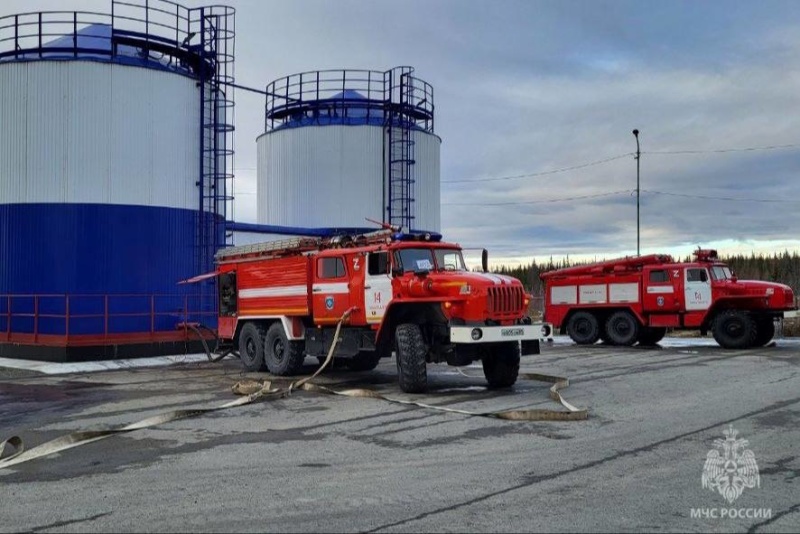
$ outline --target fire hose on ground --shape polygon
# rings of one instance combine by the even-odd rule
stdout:
[[[6,468],[113,436],[160,425],[168,422],[195,417],[209,413],[258,402],[289,397],[294,390],[300,390],[348,397],[377,399],[395,404],[416,406],[426,409],[444,412],[514,421],[574,421],[588,419],[587,409],[578,409],[563,399],[558,391],[569,386],[568,378],[531,373],[520,374],[522,378],[550,383],[549,397],[562,405],[567,410],[532,409],[485,412],[476,412],[433,405],[415,401],[387,397],[375,391],[361,388],[337,390],[310,382],[330,364],[340,337],[341,327],[352,312],[352,308],[342,315],[337,324],[333,342],[322,365],[311,375],[292,382],[286,387],[273,387],[270,381],[257,382],[252,380],[239,382],[232,387],[232,392],[243,396],[212,408],[185,409],[171,411],[112,429],[79,431],[57,438],[25,451],[23,439],[16,435],[0,443],[0,469]],[[213,358],[205,340],[202,340],[210,361],[218,361],[232,352],[228,351]],[[201,330],[196,330],[202,339]],[[6,456],[6,448],[11,449]]]

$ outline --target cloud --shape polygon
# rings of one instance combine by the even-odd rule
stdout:
[[[636,144],[630,130],[639,128],[642,151],[640,211],[642,249],[663,252],[716,244],[735,250],[752,250],[767,246],[796,247],[795,229],[800,227],[799,149],[693,154],[659,154],[655,152],[754,147],[800,143],[800,129],[793,113],[800,103],[800,74],[795,66],[800,55],[800,1],[681,1],[663,2],[572,0],[568,2],[516,0],[409,0],[397,3],[360,0],[297,0],[289,2],[227,1],[237,9],[236,76],[239,84],[259,88],[280,77],[309,70],[350,68],[384,70],[399,65],[415,66],[418,76],[435,86],[437,135],[441,136],[442,228],[447,239],[492,249],[494,261],[565,255],[610,256],[636,253],[636,169],[632,156],[567,172],[512,180],[460,183],[451,181],[521,175],[569,167],[633,152]],[[264,131],[263,97],[236,90],[236,218],[255,221],[256,137]],[[64,9],[63,0],[5,0],[2,14],[45,9]],[[73,0],[69,9],[108,11],[108,0]],[[185,5],[198,6],[214,2],[186,0]]]

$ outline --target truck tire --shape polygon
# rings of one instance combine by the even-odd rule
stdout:
[[[630,346],[637,342],[639,335],[640,325],[637,319],[627,310],[622,310],[613,313],[607,320],[605,324],[605,331],[607,336],[612,344],[622,346]]]
[[[757,333],[753,346],[758,347],[764,346],[770,342],[775,334],[775,324],[772,318],[761,318],[756,321]]]
[[[714,320],[713,333],[714,338],[721,347],[727,349],[743,349],[754,346],[757,336],[757,328],[756,323],[752,316],[749,312],[741,310],[727,310],[720,313]]]
[[[304,361],[304,346],[302,342],[294,341],[289,341],[284,330],[282,323],[274,322],[266,333],[264,357],[266,366],[269,372],[275,375],[281,376],[294,375],[301,371]]]
[[[484,348],[487,352],[482,359],[483,370],[490,389],[504,388],[511,387],[516,381],[518,377],[520,364],[520,350],[518,342],[503,342],[499,343],[494,343]]]
[[[344,360],[348,368],[349,369],[355,371],[369,371],[375,369],[378,365],[381,359],[378,351],[366,351],[362,350],[355,356],[347,360]]]
[[[640,330],[638,340],[639,345],[647,346],[651,346],[656,344],[664,338],[667,329],[663,327],[642,327]]]
[[[600,330],[598,321],[594,314],[580,310],[571,316],[567,324],[567,332],[570,338],[576,343],[580,345],[586,345],[593,344],[600,338]]]
[[[251,372],[257,372],[266,370],[264,358],[264,330],[261,326],[251,322],[248,322],[243,325],[239,335],[239,355],[245,370]]]
[[[401,324],[396,329],[395,336],[397,349],[396,360],[398,375],[398,380],[401,390],[407,393],[421,393],[427,391],[427,380],[426,357],[427,351],[420,328],[417,324]]]

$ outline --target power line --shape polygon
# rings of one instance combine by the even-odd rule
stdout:
[[[625,194],[630,194],[632,190],[621,190],[611,192],[589,195],[553,199],[543,200],[504,202],[493,203],[491,202],[462,203],[442,203],[443,206],[494,206],[517,205],[540,204],[560,202],[597,198]]]
[[[773,145],[757,147],[732,148],[722,149],[694,150],[661,151],[643,151],[642,154],[666,155],[689,154],[721,153],[740,152],[753,151],[774,150],[794,148],[800,147],[800,144],[788,144],[784,145]]]
[[[468,179],[442,180],[441,183],[469,183],[501,181],[544,176],[576,170],[603,164],[618,160],[636,154],[631,152],[612,157],[583,164],[545,171],[508,176]],[[800,148],[800,144],[788,144],[784,145],[774,145],[751,147],[695,150],[653,151],[642,151],[641,154],[660,155],[681,155],[696,154],[729,153],[753,151],[782,150],[780,149]]]
[[[747,198],[721,197],[702,195],[693,195],[650,190],[642,190],[642,192],[647,193],[661,195],[674,196],[686,198],[727,201],[744,202],[776,203],[800,203],[800,200],[769,199]]]
[[[486,182],[517,179],[542,176],[555,174],[589,167],[606,163],[627,157],[633,155],[633,153],[626,153],[620,155],[605,159],[569,167],[540,172],[509,176],[489,178],[468,179],[444,180],[440,183],[459,183]]]

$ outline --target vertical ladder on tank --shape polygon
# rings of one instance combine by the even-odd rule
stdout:
[[[389,110],[387,123],[388,191],[387,219],[390,224],[400,226],[406,229],[412,229],[414,225],[414,168],[415,162],[413,132],[414,121],[409,112],[414,102],[414,87],[411,72],[404,69],[399,72],[395,70],[388,71],[389,83]],[[394,79],[399,75],[399,80]]]
[[[201,132],[201,144],[200,179],[197,184],[199,189],[199,204],[197,234],[199,272],[206,272],[214,269],[214,255],[219,249],[232,245],[232,233],[227,231],[226,222],[232,207],[233,171],[233,118],[234,100],[228,93],[231,89],[225,85],[233,82],[233,30],[228,27],[229,15],[216,13],[214,8],[197,8],[198,15],[196,21],[201,39],[202,64],[199,74],[201,93],[200,117],[202,125]]]

